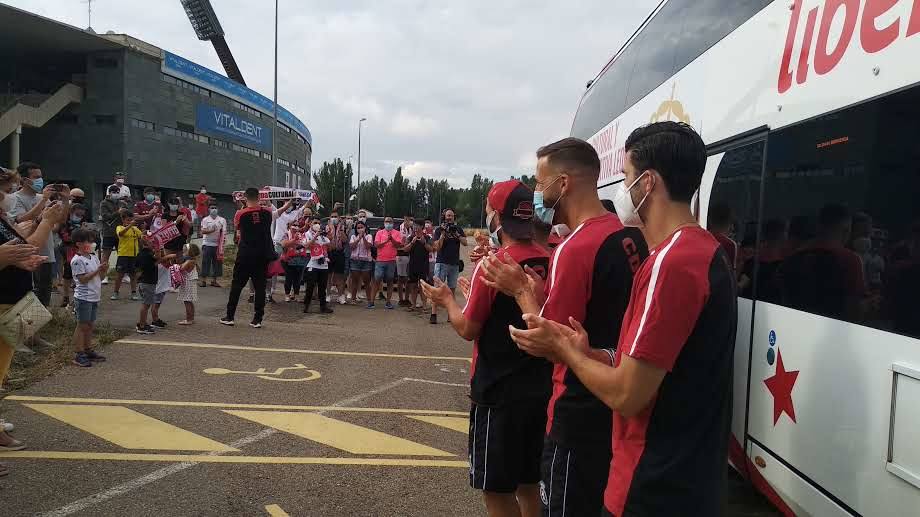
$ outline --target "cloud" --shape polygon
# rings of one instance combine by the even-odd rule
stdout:
[[[530,156],[536,148],[566,135],[583,89],[658,2],[654,0],[612,3],[607,0],[588,0],[567,4],[546,0],[471,0],[447,3],[412,0],[310,2],[280,0],[279,51],[279,101],[308,125],[314,137],[313,162],[315,169],[325,160],[357,154],[357,119],[367,117],[362,140],[363,179],[371,169],[388,179],[395,169],[388,162],[417,165],[411,170],[440,176],[459,186],[478,172],[499,178],[533,171]],[[143,0],[108,0],[93,4],[93,24],[97,32],[125,32],[219,71],[223,69],[210,43],[197,40],[179,1],[158,1],[154,10]],[[272,95],[274,14],[269,1],[255,4],[249,0],[223,0],[214,3],[229,45],[249,85],[263,94]],[[80,27],[86,27],[85,4],[55,0],[3,0],[7,3]]]

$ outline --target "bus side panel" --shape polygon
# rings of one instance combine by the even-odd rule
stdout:
[[[747,407],[747,379],[750,347],[751,325],[754,304],[752,300],[738,297],[738,322],[734,354],[733,393],[732,440],[743,444],[745,433],[745,419]],[[731,454],[729,459],[735,469],[744,476],[747,477],[746,468],[743,458],[733,458]]]
[[[796,515],[813,515],[825,517],[849,517],[848,512],[785,466],[772,455],[751,441],[748,446],[748,456],[764,466],[749,466],[759,472],[751,474],[754,484],[763,492],[767,493],[770,500],[787,516]],[[769,483],[770,487],[765,490],[758,485],[764,482]]]
[[[758,301],[754,324],[749,425],[750,437],[855,511],[865,515],[878,514],[883,508],[886,515],[915,515],[920,507],[920,490],[886,470],[892,390],[892,364],[899,363],[920,366],[920,340]],[[784,476],[773,479],[764,474],[780,493],[794,494],[795,485]],[[902,447],[920,447],[920,441],[916,441]],[[821,514],[814,508],[807,508],[809,513]]]

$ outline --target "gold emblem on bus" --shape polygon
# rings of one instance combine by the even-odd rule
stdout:
[[[651,115],[650,122],[652,123],[662,121],[672,120],[672,117],[678,121],[690,124],[690,116],[684,110],[682,103],[675,99],[676,93],[676,81],[672,86],[672,91],[670,99],[662,103],[656,112]]]

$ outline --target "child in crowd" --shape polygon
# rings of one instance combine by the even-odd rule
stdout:
[[[140,249],[139,241],[144,233],[137,226],[133,213],[126,211],[121,214],[121,224],[116,227],[117,245],[116,279],[113,293],[109,299],[118,301],[121,285],[126,274],[129,278],[131,293],[130,300],[135,301],[140,300],[137,291],[137,281],[135,275],[136,259]]]
[[[94,361],[105,361],[104,357],[95,352],[92,347],[92,336],[102,289],[101,280],[108,270],[108,263],[100,263],[92,250],[96,237],[94,232],[84,229],[77,229],[71,236],[76,252],[71,261],[70,266],[75,282],[75,311],[77,319],[77,324],[73,336],[73,342],[76,352],[73,363],[82,367],[91,367]]]
[[[305,235],[304,242],[310,253],[310,260],[307,265],[306,272],[306,290],[303,313],[308,313],[315,286],[318,290],[318,298],[320,306],[320,313],[327,314],[333,313],[332,309],[327,306],[326,289],[329,265],[328,256],[328,249],[330,242],[326,230],[322,228],[319,218],[314,218],[310,228]]]
[[[194,305],[198,298],[198,263],[201,251],[198,245],[194,244],[188,244],[186,256],[181,261],[181,270],[184,277],[184,282],[179,290],[177,299],[185,304],[186,319],[177,323],[180,325],[193,325],[195,316],[195,307]]]
[[[151,316],[152,320],[150,325],[157,329],[165,329],[167,325],[159,316],[159,309],[167,292],[174,290],[169,269],[174,263],[177,258],[177,254],[170,252],[169,248],[164,248],[162,253],[166,254],[157,262],[157,280],[155,288],[155,298],[153,306],[151,308]]]
[[[67,221],[61,224],[57,233],[61,243],[61,249],[63,261],[62,282],[62,289],[63,295],[60,307],[67,307],[70,303],[70,296],[73,291],[73,276],[70,263],[77,252],[75,244],[73,240],[73,234],[83,226],[83,221],[85,214],[85,208],[81,205],[74,204],[71,208],[71,213]]]
[[[141,247],[136,260],[136,270],[138,274],[138,289],[141,297],[142,303],[139,313],[139,318],[135,331],[140,334],[153,334],[156,328],[147,322],[148,310],[154,321],[159,321],[158,310],[165,294],[165,289],[158,295],[159,269],[165,271],[167,290],[169,282],[169,272],[159,264],[170,261],[174,256],[154,252],[146,238],[139,240]]]
[[[308,252],[304,242],[304,233],[301,228],[297,226],[297,222],[293,221],[289,226],[286,238],[281,242],[284,252],[281,259],[285,269],[285,298],[286,302],[293,302],[299,294],[304,270],[309,261]]]

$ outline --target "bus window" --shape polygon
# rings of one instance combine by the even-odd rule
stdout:
[[[631,106],[640,100],[670,77],[674,71],[674,58],[682,24],[681,12],[687,0],[669,2],[662,9],[649,23],[631,44],[638,52],[637,64],[629,80],[626,99],[626,105]]]
[[[707,216],[707,226],[720,243],[739,274],[739,296],[750,298],[753,287],[752,277],[743,277],[741,268],[754,256],[757,236],[757,223],[759,210],[760,188],[764,156],[764,142],[760,141],[727,151],[722,158],[715,175]]]
[[[720,0],[677,0],[676,3],[687,4],[687,8],[680,11],[681,22],[680,37],[675,45],[676,51],[674,72],[676,73],[757,13],[769,4],[773,0],[735,0],[731,2]],[[676,0],[670,0],[669,5],[674,4]]]
[[[769,263],[773,274],[764,289],[758,288],[757,299],[824,316],[920,338],[920,322],[915,309],[920,284],[920,148],[916,144],[918,133],[914,122],[920,114],[920,87],[916,87],[771,133],[764,183],[763,229],[758,261]]]

